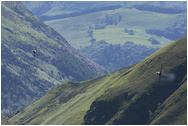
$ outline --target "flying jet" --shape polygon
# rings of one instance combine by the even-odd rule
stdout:
[[[36,50],[33,50],[34,56],[35,57]]]
[[[159,75],[159,82],[160,84],[160,80],[162,75],[162,64],[160,70],[161,71],[157,71],[156,74]]]

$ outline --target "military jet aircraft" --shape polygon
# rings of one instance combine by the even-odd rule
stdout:
[[[34,56],[35,58],[36,51],[37,50],[33,50]]]
[[[159,82],[160,84],[160,80],[162,75],[162,64],[160,70],[161,71],[157,71],[156,74],[159,75]]]

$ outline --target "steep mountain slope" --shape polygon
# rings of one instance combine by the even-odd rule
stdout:
[[[173,93],[163,104],[159,106],[157,110],[152,114],[150,118],[151,118],[148,124],[154,125],[163,124],[170,124],[168,125],[174,124],[178,125],[187,124],[187,105],[186,107],[187,102],[187,98],[186,94],[187,90],[187,78],[184,78],[186,79],[182,81],[184,82],[178,90]]]
[[[108,91],[100,97],[94,102],[92,104],[90,109],[84,119],[85,124],[145,124],[148,120],[154,111],[155,112],[158,106],[160,107],[160,104],[165,103],[164,101],[174,92],[186,81],[187,65],[187,35],[181,39],[161,49],[152,55],[150,56],[140,63],[129,69],[130,73],[125,73],[121,76],[124,78],[124,81],[121,79],[117,81],[116,85],[113,89]],[[163,74],[162,79],[160,84],[157,78],[155,72],[159,69],[161,64],[163,65]],[[168,121],[159,123],[162,124],[171,124],[169,123],[177,124],[177,123],[181,124],[185,124],[186,120],[182,122],[171,122],[168,116],[162,115]],[[185,101],[181,106],[177,105],[179,108],[184,107],[183,111],[186,111],[186,107],[187,105]],[[183,116],[185,120],[186,118],[186,114],[182,113]],[[181,94],[186,96],[186,90]],[[185,97],[181,97],[180,99],[186,100]],[[181,115],[175,115],[177,119]],[[115,109],[110,110],[108,106]],[[175,98],[180,96],[178,96],[173,97],[173,102]],[[165,108],[170,110],[170,107]],[[103,110],[103,113],[98,111]],[[180,95],[179,93],[176,95]]]
[[[2,115],[11,113],[16,111],[19,107],[23,106],[24,107],[29,105],[35,101],[42,96],[53,87],[64,82],[69,81],[81,81],[93,78],[99,76],[103,75],[106,73],[105,69],[87,58],[83,56],[72,47],[70,45],[64,38],[53,29],[49,27],[42,22],[35,16],[33,16],[31,12],[19,2],[7,2],[3,1],[1,4],[1,44],[2,58],[1,63],[2,73],[1,80],[2,78],[1,86],[2,100],[1,98],[2,108]],[[32,50],[38,50],[34,57]]]
[[[2,124],[54,124],[93,124],[91,125],[100,124],[172,124],[186,124],[187,120],[186,110],[187,102],[187,89],[186,85],[187,81],[187,36],[186,36],[166,46],[139,63],[127,68],[122,69],[116,72],[94,79],[77,83],[70,82],[59,85],[51,90],[43,97],[23,110],[10,116],[2,118]],[[162,64],[163,68],[163,75],[159,84],[159,79],[155,72],[159,70]]]

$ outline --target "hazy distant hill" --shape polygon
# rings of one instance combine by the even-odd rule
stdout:
[[[35,101],[42,96],[53,87],[64,82],[71,81],[81,81],[89,79],[103,75],[106,73],[105,69],[87,58],[83,56],[77,51],[58,33],[52,28],[51,28],[42,22],[35,16],[23,5],[19,2],[7,2],[3,1],[5,2],[1,2],[1,52],[2,56],[1,61],[1,93],[2,115],[9,114],[16,111],[18,109],[29,105]],[[32,50],[38,50],[34,57]]]
[[[143,10],[156,12],[161,13],[176,14],[184,12],[186,12],[186,2],[184,1],[135,1],[22,1],[22,2],[28,9],[32,11],[34,15],[37,15],[41,19],[46,21],[47,20],[51,20],[64,18],[78,16],[95,12],[100,11],[117,9],[121,7],[128,8],[136,8],[140,10]]]
[[[41,19],[46,20],[45,18],[49,19],[53,18],[57,18],[60,19],[63,15],[66,17],[70,17],[75,16],[86,13],[90,13],[103,10],[110,10],[114,8],[112,7],[122,6],[123,4],[123,2],[109,1],[108,2],[102,1],[98,2],[100,1],[22,1],[22,2],[28,9],[32,11],[34,15],[37,15]],[[55,16],[57,17],[54,17]]]
[[[64,124],[68,125],[75,124],[87,124],[95,125],[99,124],[102,125],[106,124],[121,125],[157,124],[168,125],[186,125],[187,123],[187,36],[184,37],[164,47],[137,64],[103,76],[94,79],[76,83],[70,82],[62,84],[54,88],[43,97],[25,109],[18,112],[11,116],[2,118],[2,124],[9,124],[52,125],[60,125]],[[155,72],[160,70],[162,64],[162,76],[159,84],[159,77]]]
[[[23,4],[36,15],[47,24],[55,29],[68,40],[70,40],[71,45],[76,48],[80,48],[80,46],[84,46],[89,44],[90,39],[94,38],[98,41],[105,40],[109,43],[119,43],[123,44],[127,41],[132,41],[138,44],[138,40],[146,41],[141,43],[147,45],[146,43],[150,37],[154,37],[161,42],[161,46],[167,45],[169,41],[168,39],[175,40],[180,38],[186,35],[186,24],[187,1],[22,1]],[[135,34],[131,36],[123,35],[124,29],[133,30]],[[92,37],[87,35],[87,33],[92,26],[94,28]],[[99,26],[103,29],[99,29],[95,26]],[[108,27],[111,25],[116,25],[113,27]],[[157,36],[147,35],[149,34],[153,34]],[[159,37],[165,37],[165,40]],[[108,30],[108,34],[106,33]],[[147,30],[147,34],[145,33]]]

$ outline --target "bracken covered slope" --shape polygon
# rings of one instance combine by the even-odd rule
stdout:
[[[2,1],[1,4],[1,52],[2,56],[1,65],[1,80],[1,92],[2,100],[1,98],[2,108],[2,115],[9,114],[16,111],[20,106],[24,107],[29,105],[35,101],[42,96],[53,87],[64,82],[69,81],[81,81],[89,79],[103,75],[107,73],[104,68],[98,65],[92,61],[78,53],[75,49],[71,47],[69,43],[58,33],[53,29],[46,25],[42,22],[22,5],[20,2]],[[37,51],[34,57],[32,50],[37,50]]]
[[[53,125],[58,124],[93,124],[91,125],[100,124],[122,124],[120,125],[134,124],[187,124],[187,76],[187,36],[186,36],[166,46],[139,63],[127,68],[122,69],[113,73],[94,79],[77,83],[70,82],[62,84],[54,88],[43,97],[25,109],[10,116],[2,118],[2,124],[49,124]],[[158,75],[156,75],[156,71],[160,70],[162,64],[163,68],[162,70],[163,74],[159,84]]]

